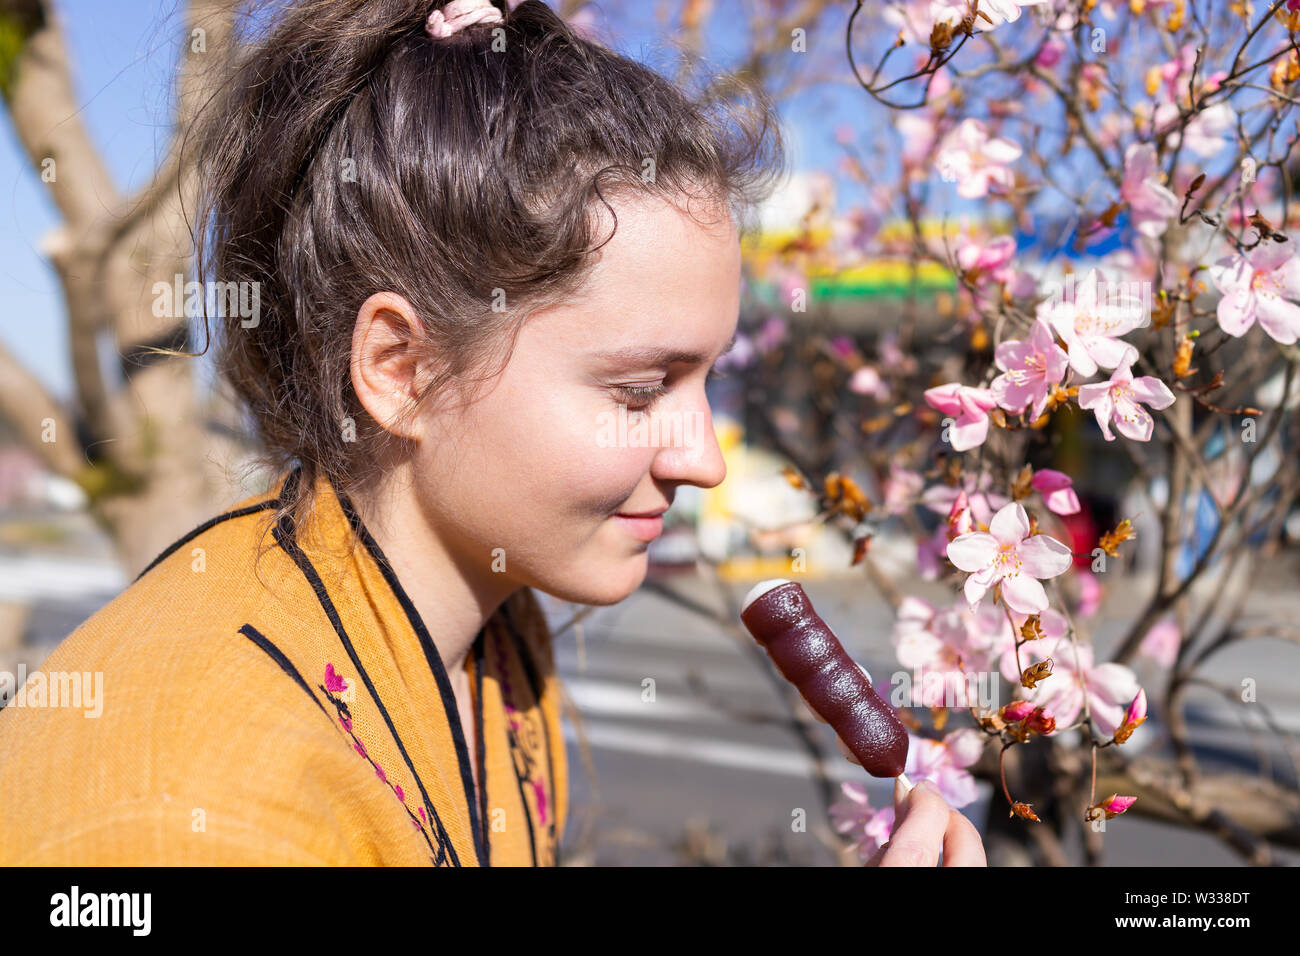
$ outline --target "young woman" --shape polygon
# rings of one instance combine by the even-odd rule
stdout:
[[[269,492],[226,509],[167,549],[128,590],[61,643],[26,690],[70,672],[103,673],[103,714],[34,705],[0,711],[0,864],[315,864],[554,865],[567,813],[567,771],[550,637],[532,588],[578,603],[606,605],[623,600],[643,582],[647,550],[679,485],[716,486],[726,473],[711,425],[704,383],[736,332],[740,275],[739,228],[782,164],[777,134],[766,106],[730,110],[696,101],[655,73],[573,33],[545,4],[529,0],[508,11],[485,0],[461,0],[432,10],[421,0],[296,0],[268,23],[243,24],[249,52],[204,111],[196,156],[204,190],[198,231],[201,274],[220,283],[257,283],[261,314],[218,330],[220,368],[281,471]],[[652,443],[606,440],[614,413],[684,424],[690,440]]]

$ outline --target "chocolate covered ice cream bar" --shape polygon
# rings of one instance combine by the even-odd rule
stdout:
[[[801,584],[783,579],[761,581],[746,596],[741,612],[742,623],[765,649],[785,679],[795,686],[813,711],[828,723],[866,771],[876,777],[897,777],[904,772],[908,751],[908,732],[891,707],[880,698],[861,669],[851,659],[826,623],[817,615]]]

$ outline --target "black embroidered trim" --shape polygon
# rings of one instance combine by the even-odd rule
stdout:
[[[542,727],[543,743],[546,754],[548,776],[546,785],[549,790],[547,797],[552,811],[547,825],[556,856],[556,866],[559,859],[559,841],[555,827],[556,814],[555,791],[555,782],[549,725],[544,708],[541,706],[542,694],[542,687],[531,652],[523,638],[521,632],[516,628],[507,602],[502,608],[507,624],[507,628],[515,645],[536,703]]]
[[[475,724],[476,728],[477,760],[482,772],[482,777],[479,784],[480,818],[483,822],[484,841],[490,865],[491,848],[488,835],[487,814],[487,776],[488,770],[485,757],[485,747],[483,727],[483,685],[485,648],[487,637],[486,627],[480,633],[473,646],[476,687],[475,693],[476,705]]]
[[[185,545],[212,528],[226,521],[278,507],[281,500],[277,497],[248,506],[230,511],[212,518],[192,530],[169,546],[152,561],[134,580],[137,581],[169,556]]]
[[[345,495],[335,492],[340,504],[349,521],[378,567],[404,612],[421,645],[439,691],[457,751],[458,762],[478,858],[480,866],[490,866],[485,821],[481,820],[476,802],[471,798],[474,788],[473,775],[469,760],[468,748],[452,688],[439,652],[416,608],[398,579],[387,557],[361,521],[359,515]],[[477,704],[476,725],[481,724],[482,714],[482,699],[480,694]],[[482,628],[475,642],[483,640],[486,628]],[[482,786],[485,794],[487,783],[485,766]]]
[[[237,631],[252,641],[270,656],[274,662],[302,688],[328,719],[328,714],[305,680],[284,653],[272,642],[250,624],[245,624]]]
[[[384,704],[362,664],[323,583],[311,562],[293,540],[293,522],[291,516],[285,515],[272,532],[278,544],[298,566],[310,584],[356,670],[374,701],[419,789],[426,808],[435,825],[440,845],[440,857],[443,852],[449,853],[454,866],[462,866],[452,842],[443,825]]]
[[[327,719],[329,715],[298,670],[279,648],[250,624],[245,624],[237,632],[243,634],[270,656],[275,663],[299,685]],[[445,858],[445,852],[440,848],[436,851],[423,825],[416,815],[406,808],[408,815],[417,823],[421,823],[420,831],[431,852],[437,852],[437,857],[430,857],[435,866],[442,866],[441,860]],[[350,718],[346,703],[330,698],[342,716]]]

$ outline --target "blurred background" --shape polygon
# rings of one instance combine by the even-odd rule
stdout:
[[[948,605],[961,581],[934,550],[956,492],[926,500],[919,484],[942,476],[906,450],[937,433],[940,417],[921,400],[921,388],[954,379],[947,357],[954,343],[987,352],[990,329],[968,319],[969,282],[934,255],[917,256],[917,248],[1006,235],[1044,279],[1093,268],[1121,248],[1120,233],[1081,245],[1074,231],[1048,236],[1049,214],[969,201],[935,173],[924,206],[901,201],[890,184],[903,173],[909,138],[895,115],[865,95],[844,54],[852,2],[757,0],[555,3],[575,26],[680,80],[744,75],[768,90],[781,114],[791,171],[746,240],[741,335],[710,395],[729,476],[718,489],[680,488],[643,589],[615,608],[583,609],[545,598],[568,696],[572,808],[563,861],[573,865],[765,864],[836,865],[855,860],[826,813],[845,781],[864,784],[874,806],[887,806],[889,788],[838,756],[830,731],[799,708],[738,622],[739,600],[757,579],[797,576],[852,655],[880,679],[897,669],[893,632],[902,595]],[[149,309],[148,282],[188,270],[183,216],[170,193],[186,175],[170,167],[201,58],[192,28],[216,4],[119,0],[0,0],[0,75],[8,108],[0,150],[0,221],[0,670],[35,669],[57,642],[122,589],[161,548],[230,502],[262,490],[267,478],[249,465],[256,450],[213,384],[209,361],[151,363],[146,346],[202,341]],[[1277,441],[1243,466],[1228,428],[1210,440],[1205,484],[1181,482],[1171,572],[1163,559],[1171,480],[1160,462],[1139,472],[1128,451],[1104,440],[1090,414],[1058,415],[1034,464],[1070,474],[1081,503],[1054,531],[1085,557],[1123,517],[1137,532],[1088,627],[1099,660],[1122,641],[1159,578],[1206,564],[1206,579],[1188,592],[1214,602],[1231,570],[1206,557],[1218,527],[1214,484],[1272,483],[1283,459],[1294,455],[1295,397],[1280,365],[1250,395],[1254,405],[1289,419]],[[1293,792],[1300,703],[1297,647],[1284,640],[1229,647],[1222,666],[1260,677],[1277,734],[1261,745],[1256,724],[1214,694],[1190,697],[1183,712],[1200,765],[1216,774],[1260,774]],[[1123,837],[1105,842],[1106,865],[1242,864],[1244,853],[1172,811],[1124,820]],[[1294,487],[1276,486],[1273,520],[1248,540],[1264,554],[1244,585],[1250,610],[1296,620],[1300,530]],[[995,764],[976,773],[976,798],[962,809],[987,837],[992,863],[1049,862],[1032,838],[1006,835]],[[828,474],[846,475],[876,507],[846,517],[815,494]],[[47,67],[33,92],[12,83],[15,62],[36,35]],[[897,30],[869,3],[860,58],[888,49]],[[1157,715],[1127,747],[1136,754],[1165,740]],[[1155,650],[1131,662],[1143,682],[1163,669]],[[1300,826],[1275,843],[1276,859],[1294,863]],[[1084,836],[1068,830],[1055,851],[1080,860]]]

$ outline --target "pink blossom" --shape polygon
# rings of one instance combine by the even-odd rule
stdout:
[[[932,407],[946,415],[956,416],[956,420],[950,431],[950,438],[953,450],[964,451],[980,446],[986,439],[989,425],[988,413],[997,404],[990,389],[968,387],[955,382],[929,389],[924,392],[925,401]]]
[[[847,386],[850,391],[858,394],[869,395],[879,400],[887,400],[890,394],[889,386],[881,377],[876,368],[868,365],[863,365],[851,376]]]
[[[934,120],[916,112],[909,111],[901,114],[894,120],[894,125],[902,138],[901,160],[906,169],[915,170],[927,159],[936,139],[935,125]]]
[[[1031,295],[1035,289],[1033,277],[1028,273],[1015,268],[1014,263],[1016,248],[1015,240],[1010,236],[1000,236],[985,244],[979,243],[963,235],[958,238],[955,256],[958,267],[975,283],[980,301],[991,304],[991,300],[987,293],[992,286],[1003,286],[1011,295],[1022,297]]]
[[[998,275],[1013,261],[1015,250],[1015,239],[1010,236],[1000,236],[985,244],[979,243],[964,235],[958,236],[955,258],[962,271]]]
[[[950,540],[956,537],[974,530],[970,513],[969,498],[964,490],[955,498],[947,519],[948,529],[947,533]]]
[[[833,827],[837,832],[850,838],[850,844],[864,862],[889,838],[893,828],[895,811],[892,806],[878,809],[871,807],[865,787],[857,781],[846,781],[841,783],[841,796],[831,803],[829,810]]]
[[[1137,798],[1133,796],[1122,796],[1115,794],[1111,794],[1108,798],[1099,805],[1108,819],[1123,813],[1135,803]]]
[[[966,620],[970,610],[938,612],[921,599],[908,597],[900,606],[891,637],[899,664],[918,673],[918,679],[910,684],[910,696],[899,697],[899,688],[892,688],[892,702],[897,706],[947,707],[946,701],[965,700],[969,692],[966,674],[968,670],[978,670],[978,652],[967,643],[971,630]]]
[[[972,669],[981,671],[993,668],[1006,648],[1014,648],[1015,635],[1006,610],[991,604],[982,604],[972,612],[963,598],[957,598],[950,613],[959,614],[966,627],[965,649],[968,666]],[[1040,620],[1043,630],[1047,632],[1055,617],[1061,616],[1050,608],[1041,614]],[[1027,616],[1012,612],[1010,616],[1017,627],[1022,626]],[[1064,617],[1061,632],[1064,633]]]
[[[924,486],[924,478],[920,473],[891,461],[889,476],[883,481],[883,507],[890,514],[899,514],[911,507]]]
[[[1124,173],[1121,189],[1121,198],[1129,204],[1134,227],[1140,234],[1150,237],[1158,237],[1166,230],[1169,219],[1179,212],[1179,200],[1161,181],[1157,167],[1155,150],[1151,143],[1134,143],[1126,150]]]
[[[1213,281],[1222,294],[1217,311],[1219,326],[1230,335],[1240,338],[1257,320],[1267,334],[1279,343],[1292,345],[1300,336],[1300,305],[1288,300],[1300,299],[1300,257],[1295,254],[1292,241],[1264,244],[1251,251],[1247,257],[1234,254],[1220,260],[1210,270]]]
[[[1175,619],[1171,614],[1156,622],[1150,629],[1140,644],[1138,653],[1150,659],[1162,670],[1170,670],[1174,665],[1181,640],[1181,634]]]
[[[1075,577],[1078,583],[1079,594],[1076,614],[1081,617],[1091,617],[1098,611],[1104,591],[1098,577],[1088,567],[1076,567]]]
[[[1062,59],[1067,49],[1065,43],[1058,38],[1052,37],[1045,42],[1035,58],[1035,64],[1049,70],[1056,66]]]
[[[1154,420],[1140,402],[1157,409],[1165,408],[1175,403],[1175,396],[1161,380],[1152,376],[1143,376],[1133,379],[1128,363],[1116,368],[1108,382],[1079,386],[1078,401],[1081,408],[1092,409],[1107,442],[1115,439],[1109,427],[1112,420],[1120,433],[1133,440],[1149,441],[1154,431]]]
[[[964,689],[965,673],[988,670],[1006,647],[1014,647],[1014,638],[1004,612],[987,604],[972,612],[968,605],[960,599],[949,607],[937,610],[922,599],[909,596],[900,605],[891,636],[898,661],[904,667],[929,671],[955,671]],[[914,705],[922,705],[921,700],[914,700]]]
[[[950,513],[955,499],[964,491],[967,496],[972,518],[978,524],[987,526],[995,512],[1005,506],[1010,499],[990,490],[993,485],[992,476],[987,470],[977,476],[968,472],[963,476],[960,487],[944,484],[933,485],[921,494],[921,503],[937,514],[946,516]]]
[[[994,185],[1004,192],[1014,186],[1014,176],[1008,166],[1020,157],[1022,149],[1010,140],[990,137],[983,123],[973,118],[967,118],[945,138],[936,162],[937,167],[946,181],[956,181],[958,195],[970,199],[987,196]]]
[[[1002,718],[1010,724],[1023,724],[1025,729],[1044,736],[1051,736],[1055,731],[1056,722],[1054,715],[1049,714],[1041,707],[1036,707],[1027,700],[1019,700],[1002,707]]]
[[[914,784],[924,780],[932,781],[946,801],[954,808],[960,808],[973,802],[978,795],[975,779],[966,768],[979,761],[987,740],[982,732],[973,728],[963,728],[944,735],[942,742],[911,736],[905,772]]]
[[[1139,689],[1138,693],[1127,709],[1121,725],[1113,734],[1113,738],[1117,744],[1125,744],[1132,734],[1147,718],[1147,701],[1144,689]]]
[[[906,41],[928,45],[933,28],[937,18],[931,7],[935,5],[929,0],[906,0],[906,2],[887,4],[881,14],[882,20],[896,28],[903,34]],[[945,22],[958,23],[964,14],[959,10],[940,9],[940,13]],[[956,4],[942,4],[945,9]]]
[[[883,334],[879,347],[880,362],[886,367],[895,370],[902,375],[910,375],[915,373],[918,366],[916,358],[909,353],[905,353],[898,345],[898,332],[893,329]]]
[[[905,771],[914,783],[930,779],[948,803],[955,808],[966,806],[979,797],[974,777],[965,769],[977,762],[986,744],[983,734],[972,728],[964,728],[945,735],[941,742],[909,735],[908,758]],[[891,837],[897,819],[893,805],[873,809],[865,785],[855,781],[841,782],[840,794],[829,808],[833,829],[848,837],[853,848],[862,860],[866,860]]]
[[[1010,412],[1019,413],[1032,403],[1030,418],[1034,420],[1040,417],[1055,386],[1061,383],[1069,366],[1068,354],[1057,345],[1051,328],[1040,318],[1035,321],[1028,341],[1013,340],[1000,343],[995,349],[994,362],[1003,372],[990,384],[990,390],[999,405]]]
[[[986,29],[990,29],[1006,22],[1013,22],[1019,19],[1022,7],[1039,5],[1045,0],[981,0],[979,7],[980,11],[987,15],[992,22],[987,24],[980,18],[976,17],[976,23]]]
[[[1039,305],[1037,313],[1039,318],[1046,320],[1066,345],[1070,367],[1083,376],[1095,375],[1099,368],[1111,369],[1126,362],[1130,365],[1138,359],[1137,348],[1117,338],[1141,326],[1146,320],[1146,311],[1140,298],[1131,294],[1130,284],[1122,282],[1113,284],[1105,282],[1096,268],[1089,270],[1082,280],[1067,282],[1067,293],[1072,285],[1073,296],[1063,295],[1059,301],[1050,300]]]
[[[945,569],[943,562],[950,539],[947,534],[947,526],[945,522],[938,526],[932,534],[918,541],[917,550],[917,561],[918,575],[922,580],[933,581],[941,577]]]
[[[1178,128],[1182,121],[1181,109],[1174,103],[1164,103],[1155,109],[1152,122],[1157,134],[1169,134],[1168,149],[1177,149],[1180,144],[1199,156],[1207,158],[1217,155],[1228,141],[1226,137],[1235,130],[1237,121],[1236,113],[1227,103],[1219,102],[1194,115],[1180,135]]]
[[[1009,609],[1028,614],[1039,613],[1049,608],[1046,594],[1039,580],[1057,576],[1067,571],[1073,561],[1069,547],[1049,536],[1041,534],[1031,536],[1027,514],[1019,502],[1012,502],[995,514],[987,532],[974,532],[960,536],[949,544],[947,554],[952,563],[961,570],[971,572],[964,585],[964,594],[972,609],[978,605],[989,588],[1000,581],[1003,601]]]
[[[985,615],[985,625],[990,635],[991,643],[987,662],[989,667],[996,660],[1001,671],[1012,683],[1019,684],[1021,668],[1017,663],[1016,641],[1030,615],[1008,609],[1011,622],[1007,621],[1008,614],[998,608],[981,606],[976,613]],[[1069,629],[1068,622],[1062,613],[1051,608],[1039,613],[1039,628],[1043,635],[1039,642],[1066,637]]]
[[[928,664],[934,657],[938,640],[930,629],[936,613],[935,608],[923,599],[908,594],[901,602],[897,611],[891,640],[894,646],[899,662],[902,666],[912,668]]]
[[[1048,509],[1056,514],[1067,515],[1079,512],[1080,504],[1077,495],[1072,487],[1072,479],[1062,472],[1050,469],[1041,469],[1035,472],[1031,480],[1032,486],[1041,494]]]
[[[1076,645],[1067,636],[1049,637],[1025,643],[1020,648],[1018,666],[1014,651],[1002,655],[1002,674],[1008,681],[1019,684],[1020,670],[1051,658],[1053,672],[1024,697],[1035,706],[1041,706],[1056,717],[1058,733],[1074,724],[1082,711],[1085,691],[1095,727],[1102,738],[1110,738],[1122,724],[1127,708],[1141,688],[1133,671],[1120,663],[1105,663],[1095,666],[1092,646],[1081,642]]]

